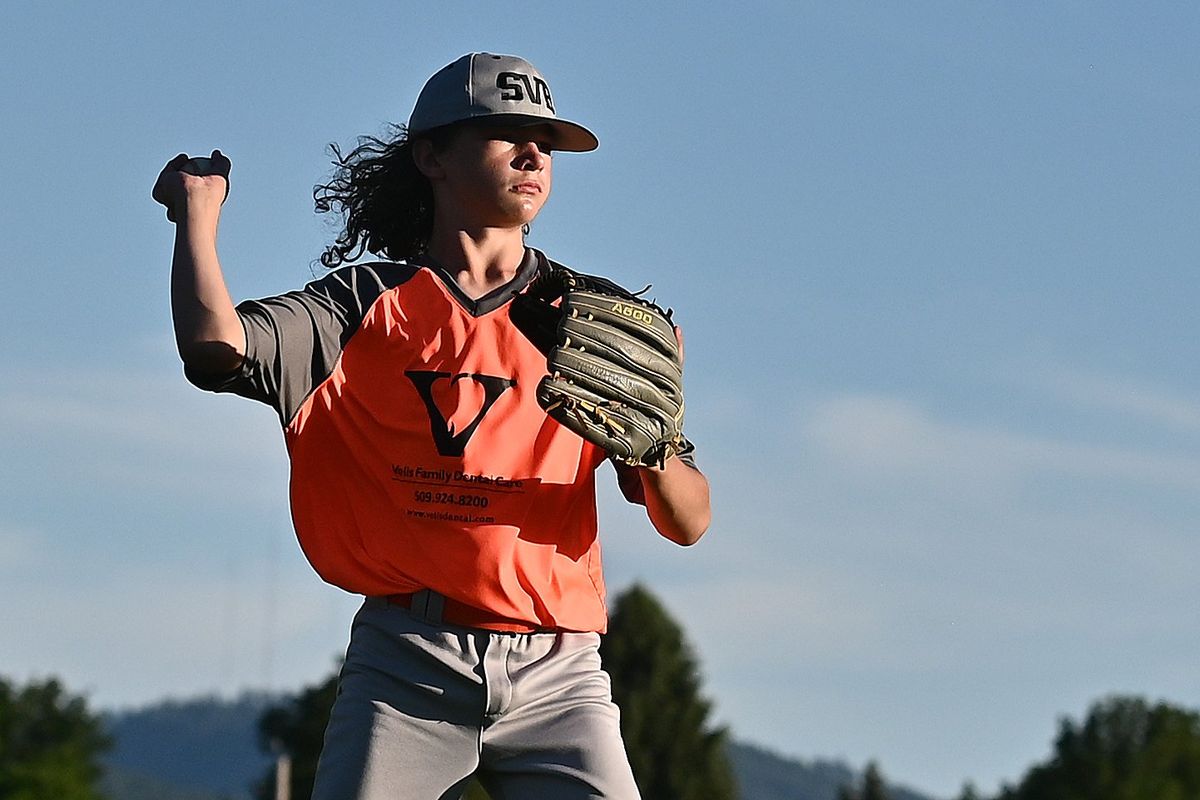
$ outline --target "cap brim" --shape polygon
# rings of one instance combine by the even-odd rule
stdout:
[[[554,133],[554,141],[550,143],[556,150],[570,152],[590,152],[598,148],[598,139],[591,131],[579,124],[559,118],[551,118],[521,114],[489,114],[473,117],[463,121],[467,124],[524,127],[542,125],[548,126]]]

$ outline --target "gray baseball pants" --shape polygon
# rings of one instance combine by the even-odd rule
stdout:
[[[369,598],[356,616],[316,778],[312,800],[459,800],[472,776],[478,777],[494,800],[635,800],[639,798],[619,731],[619,712],[612,702],[609,676],[601,670],[597,633],[501,633],[427,622],[380,598]]]

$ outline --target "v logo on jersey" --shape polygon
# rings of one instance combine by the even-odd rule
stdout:
[[[405,372],[425,403],[430,419],[432,437],[439,453],[444,456],[462,456],[468,442],[489,410],[505,391],[517,383],[514,379],[474,373],[462,373],[454,374],[446,372],[410,370]],[[434,386],[440,380],[447,380],[451,386],[463,380],[470,380],[480,385],[484,391],[484,396],[478,413],[472,422],[460,431],[455,431],[453,423],[448,421],[434,399]]]

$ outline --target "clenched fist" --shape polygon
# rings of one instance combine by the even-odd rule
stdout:
[[[165,206],[168,220],[174,222],[181,216],[181,212],[189,206],[211,207],[215,212],[228,196],[231,160],[215,148],[209,157],[191,157],[181,153],[169,161],[160,173],[152,191],[152,199]]]

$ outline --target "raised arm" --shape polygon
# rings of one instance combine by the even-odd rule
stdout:
[[[240,365],[246,348],[244,332],[225,283],[217,253],[217,233],[221,207],[227,193],[228,181],[218,172],[228,173],[228,158],[214,150],[207,169],[200,169],[183,154],[172,159],[158,176],[153,192],[154,199],[166,206],[168,215],[176,224],[171,277],[171,306],[178,351],[185,364],[197,372],[215,374],[230,372]],[[192,174],[184,169],[200,172],[211,170],[214,174]]]

